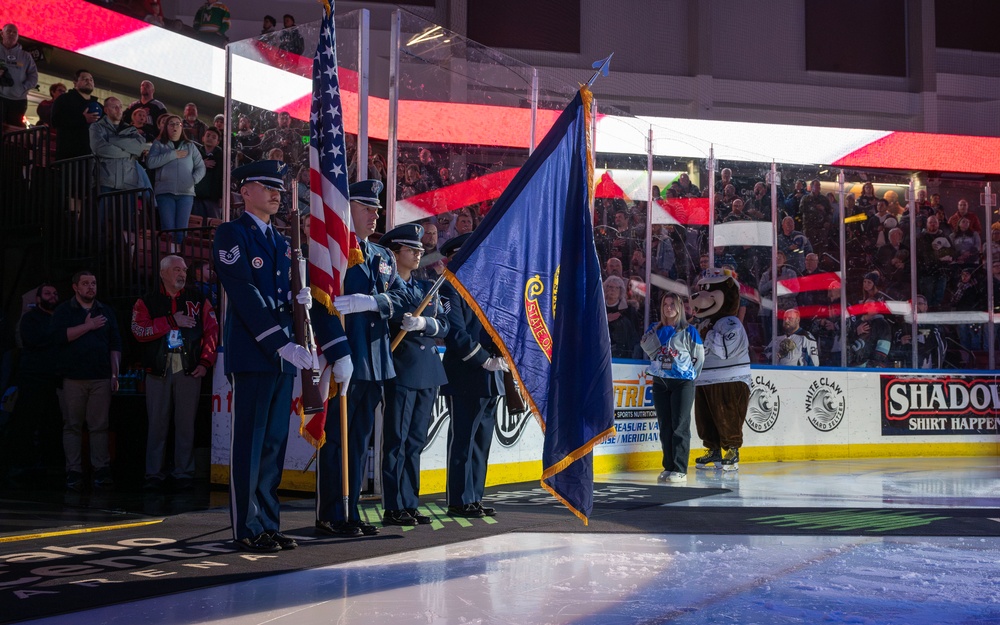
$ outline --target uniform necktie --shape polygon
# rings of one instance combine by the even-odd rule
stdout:
[[[266,237],[272,248],[272,250],[276,250],[276,243],[274,238],[273,229],[273,225],[267,229]]]

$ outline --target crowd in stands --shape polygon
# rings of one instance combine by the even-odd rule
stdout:
[[[861,183],[844,194],[846,268],[847,343],[843,346],[840,274],[840,198],[833,183],[798,178],[786,188],[777,185],[777,219],[775,228],[778,290],[772,287],[771,248],[755,244],[715,247],[715,265],[735,272],[745,293],[739,314],[756,349],[752,355],[756,362],[806,366],[841,366],[844,349],[848,366],[911,367],[912,343],[917,342],[917,361],[922,368],[975,368],[984,364],[988,347],[986,325],[960,313],[986,312],[988,279],[1000,289],[1000,223],[984,227],[981,212],[970,208],[970,201],[979,200],[979,189],[953,190],[954,208],[942,206],[940,193],[918,192],[913,216],[893,184],[878,191],[872,182]],[[617,198],[598,199],[596,239],[604,267],[605,289],[615,356],[635,358],[646,292],[645,269],[646,203]],[[650,253],[654,288],[659,286],[688,294],[708,265],[706,226],[653,225]],[[771,186],[762,181],[734,179],[731,169],[723,169],[714,193],[716,232],[734,222],[751,221],[772,222]],[[662,191],[654,186],[657,201],[684,224],[685,200],[706,199],[711,194],[693,182],[688,174],[681,174]],[[917,341],[913,341],[909,311],[912,304],[921,313],[951,313],[948,323],[919,324]],[[916,298],[911,305],[911,259],[916,263]],[[616,314],[617,304],[619,296],[628,302],[631,314]],[[778,310],[777,335],[773,336],[773,309]],[[914,219],[916,236],[911,243],[910,219]],[[987,245],[994,265],[987,271]]]

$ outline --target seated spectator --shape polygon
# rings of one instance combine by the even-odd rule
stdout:
[[[39,124],[47,125],[51,125],[51,119],[52,107],[56,99],[67,92],[67,87],[61,82],[51,84],[49,90],[50,98],[39,103],[36,108],[36,113],[39,119]]]
[[[979,218],[977,214],[969,210],[969,204],[967,200],[963,199],[958,201],[957,212],[948,219],[948,225],[953,233],[959,229],[959,223],[961,219],[966,218],[970,220],[970,227],[973,232],[977,234],[982,233],[982,226]]]
[[[726,223],[738,221],[745,221],[750,219],[750,216],[744,212],[744,203],[742,199],[737,198],[733,198],[728,214],[722,219],[722,222]]]
[[[877,301],[867,300],[862,314],[853,319],[854,325],[848,337],[849,348],[848,359],[849,366],[880,368],[890,366],[889,354],[892,349],[894,330],[891,324],[880,311],[881,307]]]
[[[604,280],[604,290],[613,358],[632,358],[639,343],[638,322],[634,311],[627,302],[625,282],[620,277],[612,275]]]
[[[942,369],[948,367],[945,359],[946,349],[945,341],[938,327],[931,324],[919,324],[916,343],[917,351],[917,368],[926,369]],[[912,347],[914,342],[912,337],[910,324],[903,324],[895,333],[892,352],[890,356],[893,361],[907,367],[912,366]],[[915,298],[918,316],[927,312],[928,307],[926,298],[920,294]]]
[[[781,326],[784,331],[775,338],[765,351],[765,360],[774,362],[772,356],[777,355],[776,364],[786,366],[809,367],[819,366],[819,355],[817,342],[811,333],[800,326],[801,316],[796,308],[784,311]]]
[[[979,234],[971,229],[971,221],[968,217],[964,217],[957,222],[957,227],[953,232],[950,238],[954,256],[953,262],[960,265],[969,266],[976,266],[979,262],[979,257],[982,244]]]
[[[230,25],[230,12],[227,6],[216,0],[206,0],[205,4],[201,6],[195,14],[193,26],[196,31],[203,34],[206,41],[214,45],[223,46],[228,40],[227,32]]]

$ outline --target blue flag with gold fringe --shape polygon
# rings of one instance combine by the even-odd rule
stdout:
[[[593,447],[614,432],[611,350],[599,263],[594,242],[590,207],[593,185],[593,160],[589,141],[592,95],[583,86],[478,227],[447,266],[446,277],[467,300],[501,349],[544,432],[542,485],[586,523],[593,506]]]

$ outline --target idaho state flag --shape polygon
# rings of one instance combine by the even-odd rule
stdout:
[[[449,263],[446,277],[470,304],[502,350],[544,431],[542,485],[586,523],[593,506],[593,447],[614,432],[613,395],[610,341],[598,258],[594,244],[590,207],[593,185],[593,166],[589,137],[592,95],[584,86],[569,105],[470,238]]]

